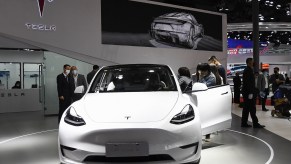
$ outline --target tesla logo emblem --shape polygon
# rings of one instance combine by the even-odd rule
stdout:
[[[43,15],[44,8],[45,4],[45,0],[38,0],[38,4],[39,8],[40,17],[44,16]],[[52,2],[55,0],[48,0],[48,2]]]
[[[126,116],[125,117],[127,120],[132,117],[130,116]]]

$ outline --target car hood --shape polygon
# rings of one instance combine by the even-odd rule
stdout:
[[[112,123],[149,122],[153,122],[158,121],[164,119],[168,115],[175,105],[178,99],[179,95],[177,91],[175,92],[140,92],[118,93],[97,93],[87,94],[85,98],[83,99],[84,103],[85,112],[88,114],[89,118],[95,122]]]

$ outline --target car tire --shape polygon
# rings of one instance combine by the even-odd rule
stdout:
[[[193,28],[191,27],[189,31],[190,31],[189,34],[189,40],[188,38],[187,44],[188,48],[192,49],[194,46],[195,42],[194,37],[194,33],[195,33]]]

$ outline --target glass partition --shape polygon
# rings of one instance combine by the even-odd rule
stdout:
[[[34,64],[30,63],[24,63],[24,75],[23,77],[24,89],[37,88],[39,88],[40,84],[41,72],[41,68],[42,64],[38,63]]]
[[[0,62],[0,89],[21,89],[21,64],[19,63],[6,63]]]

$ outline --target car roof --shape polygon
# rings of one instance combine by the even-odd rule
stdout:
[[[127,68],[132,67],[130,68],[137,67],[168,67],[167,65],[157,64],[120,64],[122,65],[117,65],[105,66],[104,68],[114,69],[115,68]]]
[[[197,23],[197,21],[192,14],[181,12],[174,12],[172,13],[168,13],[161,16],[159,17],[162,18],[173,18],[187,21],[191,21],[190,20],[194,22],[195,23]]]

